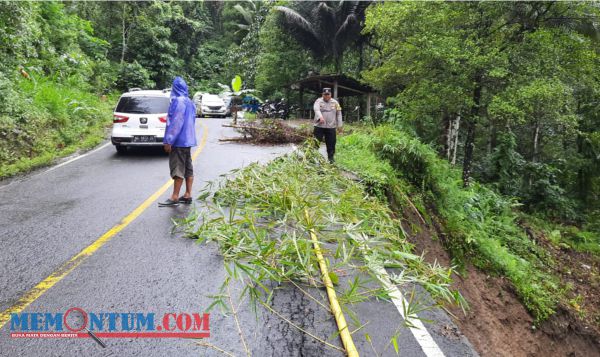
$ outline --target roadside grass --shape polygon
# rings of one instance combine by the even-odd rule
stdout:
[[[561,225],[532,215],[522,214],[522,218],[542,233],[546,239],[554,245],[554,247],[561,249],[570,249],[584,253],[590,253],[600,259],[600,234],[573,226]]]
[[[253,120],[257,118],[257,117],[256,113],[252,113],[252,112],[245,111],[243,117],[244,119],[249,120]]]
[[[295,152],[277,159],[266,165],[252,164],[242,170],[235,170],[221,181],[209,183],[200,197],[204,205],[193,217],[179,223],[187,235],[201,242],[215,242],[223,256],[227,277],[219,293],[214,296],[212,307],[218,306],[227,311],[228,287],[232,280],[241,281],[244,287],[240,297],[249,296],[253,306],[268,306],[275,287],[287,282],[296,286],[322,287],[321,277],[309,232],[315,231],[329,266],[329,274],[346,312],[351,311],[351,304],[370,299],[388,299],[387,293],[381,284],[374,288],[372,282],[378,282],[379,267],[396,267],[400,273],[390,275],[393,282],[405,288],[419,283],[439,302],[465,304],[460,294],[450,288],[452,269],[426,263],[421,256],[413,254],[413,248],[385,202],[365,191],[365,186],[341,175],[338,169],[330,164],[310,145],[305,145]],[[358,275],[344,287],[340,282],[338,271],[354,272]],[[415,299],[406,308],[408,316],[425,308]]]
[[[366,136],[362,135],[351,135],[341,137],[337,149],[340,153],[336,158],[338,164],[345,169],[360,176],[368,190],[383,200],[386,196],[386,192],[396,179],[396,175],[392,166],[387,162],[377,157],[376,153],[369,149],[371,139]]]
[[[57,158],[69,155],[80,149],[89,149],[99,144],[105,138],[105,128],[111,123],[112,101],[102,101],[95,95],[88,92],[86,88],[80,88],[74,83],[58,83],[48,78],[39,77],[34,81],[19,79],[12,98],[4,98],[11,105],[0,113],[0,164],[0,179],[33,169],[50,163]]]
[[[367,183],[374,182],[377,191],[388,189],[395,197],[403,197],[410,202],[409,196],[413,197],[413,207],[424,213],[424,203],[432,206],[443,221],[447,237],[444,241],[453,256],[455,264],[463,264],[468,260],[486,271],[504,275],[510,279],[524,304],[539,322],[548,318],[554,311],[564,292],[557,277],[547,273],[549,266],[554,263],[550,255],[528,238],[516,222],[518,217],[513,209],[517,203],[499,195],[482,185],[474,184],[468,188],[463,188],[459,171],[437,156],[434,150],[408,134],[391,126],[382,126],[375,128],[364,128],[356,130],[353,134],[340,138],[338,148],[340,165],[364,178]]]

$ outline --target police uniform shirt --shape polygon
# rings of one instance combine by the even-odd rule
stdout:
[[[325,128],[333,128],[342,127],[342,116],[341,107],[337,100],[332,98],[328,101],[326,101],[321,97],[316,100],[314,104],[315,120],[314,126]],[[320,124],[319,119],[322,114],[325,122]]]

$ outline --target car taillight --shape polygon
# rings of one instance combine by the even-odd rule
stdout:
[[[165,123],[167,122],[167,117],[165,116],[161,117],[159,117],[160,122]]]
[[[120,123],[127,122],[129,118],[129,117],[121,115],[114,115],[113,119],[113,123]]]

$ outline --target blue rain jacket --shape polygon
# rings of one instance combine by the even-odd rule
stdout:
[[[197,145],[195,130],[196,109],[194,104],[188,96],[188,87],[184,80],[179,76],[174,79],[171,91],[171,100],[168,112],[167,121],[163,143],[172,145],[174,147],[191,147]]]

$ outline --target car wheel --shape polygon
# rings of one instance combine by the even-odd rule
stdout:
[[[123,154],[127,153],[127,147],[125,146],[119,145],[115,145],[116,150],[118,154]]]

